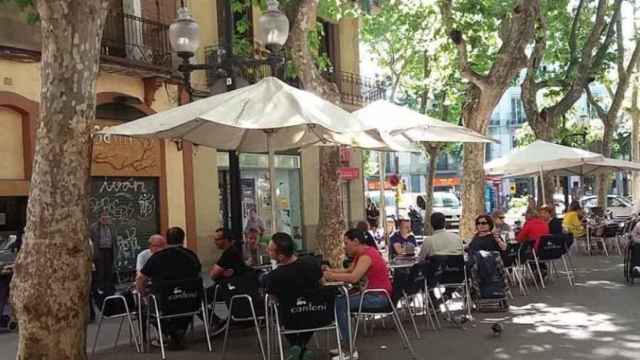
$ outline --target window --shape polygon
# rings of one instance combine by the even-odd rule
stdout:
[[[434,207],[455,208],[460,207],[460,203],[458,198],[454,194],[450,193],[442,192],[434,192],[433,205]]]
[[[523,123],[525,119],[524,118],[522,102],[520,98],[516,96],[511,97],[511,123],[514,124],[519,124]]]

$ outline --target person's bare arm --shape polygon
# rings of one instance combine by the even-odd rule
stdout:
[[[213,279],[218,279],[224,277],[225,271],[226,270],[216,264],[210,269],[209,274],[210,278]]]
[[[501,236],[494,234],[494,237],[499,249],[503,251],[506,250],[507,246],[506,242],[501,238]]]
[[[145,290],[145,285],[147,278],[145,275],[140,272],[137,272],[135,282],[136,290],[141,294],[143,294]]]
[[[339,281],[353,284],[356,283],[364,276],[371,265],[372,261],[370,257],[366,255],[362,255],[359,259],[357,263],[351,272],[345,273],[333,273],[329,272],[325,273],[325,279],[329,281]]]
[[[348,268],[328,268],[327,267],[326,272],[333,273],[348,273],[352,272],[355,266],[355,264],[353,261]]]

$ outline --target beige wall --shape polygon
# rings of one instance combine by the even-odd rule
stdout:
[[[210,267],[219,256],[219,251],[216,249],[212,239],[214,232],[219,226],[219,208],[218,185],[217,150],[202,146],[194,147],[194,156],[193,160],[194,170],[194,181],[197,236],[198,242],[197,253],[204,267]]]
[[[22,133],[22,116],[18,113],[8,108],[0,107],[0,179],[9,179],[16,180],[25,178]]]
[[[206,47],[217,44],[218,41],[217,28],[216,0],[190,0],[187,4],[195,21],[198,22],[200,34],[200,46],[195,55],[194,60],[198,63],[205,63],[205,51]],[[196,88],[206,88],[207,81],[206,76],[206,71],[196,71],[192,73],[192,85]]]
[[[340,20],[338,33],[339,35],[339,42],[340,64],[339,69],[342,71],[356,74],[360,74],[359,65],[359,46],[355,45],[359,43],[359,20],[352,18],[344,18]]]

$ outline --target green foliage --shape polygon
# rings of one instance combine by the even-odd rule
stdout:
[[[35,5],[32,0],[0,0],[0,4],[5,3],[13,3],[17,5],[19,9],[23,12],[25,18],[29,24],[36,24],[39,20],[39,15],[35,9]]]

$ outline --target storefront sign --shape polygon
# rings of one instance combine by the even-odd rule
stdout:
[[[370,191],[375,191],[380,189],[380,184],[379,180],[368,180],[367,183],[367,190]],[[384,186],[385,190],[392,190],[393,186],[388,182],[390,181],[385,181],[385,182]]]
[[[349,181],[351,180],[358,179],[359,177],[359,168],[347,167],[343,167],[338,169],[338,174],[341,180]]]
[[[456,177],[452,178],[434,178],[433,186],[437,187],[454,186],[460,185],[460,179],[459,177]]]

